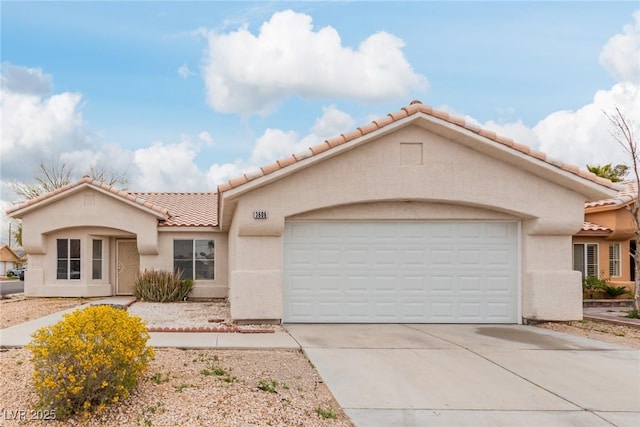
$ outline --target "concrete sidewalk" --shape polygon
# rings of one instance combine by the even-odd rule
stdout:
[[[611,307],[603,306],[601,307],[583,307],[583,318],[586,320],[590,320],[601,321],[626,326],[640,328],[640,319],[634,318],[628,318],[624,316],[631,310],[629,307]]]
[[[207,332],[203,333],[185,332],[151,332],[148,344],[156,348],[165,347],[203,349],[207,348],[228,349],[300,349],[299,344],[286,332],[256,334],[234,333],[219,333]],[[39,328],[55,324],[62,319],[64,315],[91,305],[107,304],[129,306],[135,299],[131,297],[110,297],[58,312],[0,330],[0,348],[23,347],[31,340],[31,335]]]

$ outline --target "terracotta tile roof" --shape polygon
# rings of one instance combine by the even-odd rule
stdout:
[[[590,222],[584,222],[582,229],[582,231],[599,231],[610,232],[613,231],[609,228]]]
[[[129,193],[152,204],[167,209],[169,213],[169,218],[159,223],[160,227],[213,227],[217,225],[217,193],[203,192],[201,193]]]
[[[369,124],[359,127],[355,130],[327,140],[300,153],[293,154],[261,168],[255,173],[247,174],[229,181],[218,186],[218,192],[221,193],[242,185],[250,181],[269,174],[309,157],[314,156],[338,146],[380,129],[393,123],[417,114],[424,114],[457,126],[537,159],[544,161],[565,171],[609,188],[613,188],[612,182],[606,179],[598,177],[593,173],[580,169],[576,166],[547,157],[544,153],[534,150],[527,146],[515,142],[511,139],[497,135],[493,132],[480,128],[473,123],[468,123],[464,119],[450,116],[447,112],[436,110],[423,104],[415,99],[407,106],[396,112],[388,114],[386,117],[376,120]]]
[[[201,226],[208,227],[217,225],[217,193],[144,193],[128,192],[100,182],[88,177],[84,177],[78,181],[12,207],[5,212],[9,214],[27,208],[84,185],[92,186],[107,192],[125,201],[136,204],[160,214],[164,218],[159,222],[159,226],[166,227],[176,226],[180,227],[193,226],[197,227]]]
[[[628,204],[637,198],[637,182],[633,180],[621,182],[622,187],[617,196],[612,198],[586,202],[585,207],[586,210],[601,208],[611,208],[613,209],[624,206]]]

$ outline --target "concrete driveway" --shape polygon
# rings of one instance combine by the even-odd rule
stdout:
[[[528,326],[454,325],[310,325],[292,324],[285,327],[299,343],[340,404],[358,427],[393,426],[627,426],[640,427],[640,351]]]

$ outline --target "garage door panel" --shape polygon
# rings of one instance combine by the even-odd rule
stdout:
[[[516,297],[512,286],[512,278],[508,276],[487,276],[487,292],[493,294],[502,294],[507,296]]]
[[[462,295],[482,295],[485,290],[484,281],[482,277],[476,276],[462,276],[458,278],[458,286],[457,291]]]
[[[460,223],[457,228],[457,233],[454,233],[451,237],[457,241],[479,241],[483,236],[480,225],[473,223]]]
[[[300,222],[286,224],[284,255],[284,322],[386,322],[445,323],[470,322],[517,323],[518,272],[517,222],[326,222],[308,223]]]
[[[473,302],[459,302],[457,307],[458,311],[458,316],[462,321],[471,323],[477,321],[477,319],[483,318],[483,304],[475,301]]]

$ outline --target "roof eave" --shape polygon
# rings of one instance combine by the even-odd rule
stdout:
[[[42,199],[34,203],[27,204],[28,202],[24,203],[6,211],[7,216],[20,219],[28,213],[69,197],[77,193],[86,189],[90,189],[101,193],[152,215],[161,220],[166,220],[170,218],[168,212],[164,213],[152,208],[120,196],[87,181],[84,181],[77,185],[65,189],[57,193]],[[25,207],[19,207],[26,204]]]

